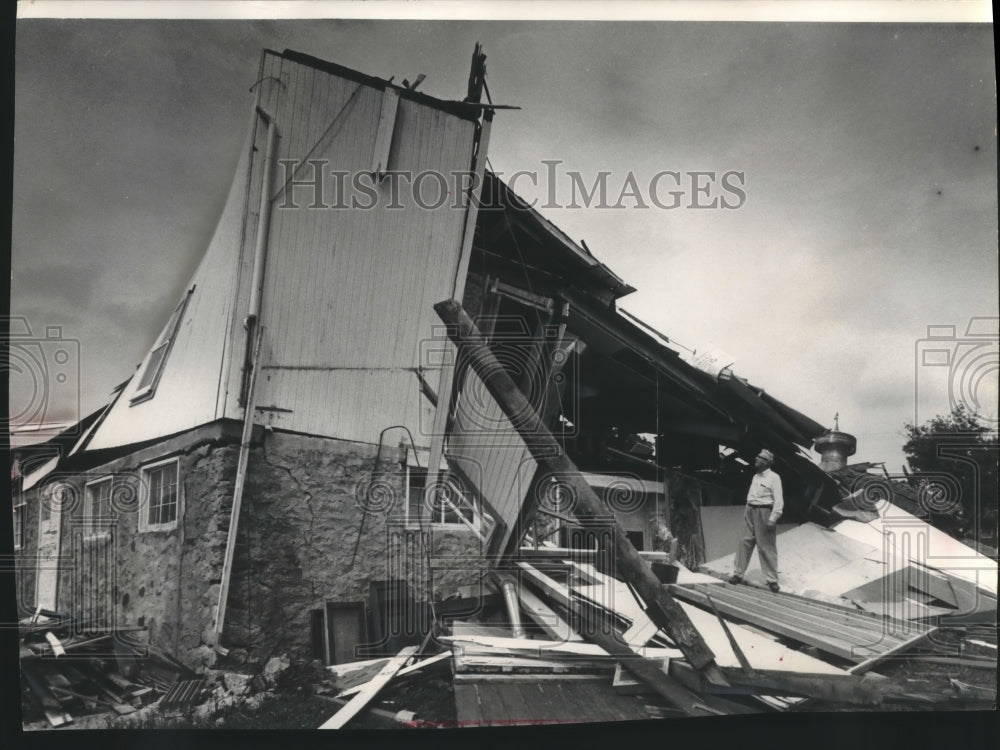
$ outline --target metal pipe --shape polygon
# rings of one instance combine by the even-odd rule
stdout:
[[[264,169],[260,196],[258,226],[252,268],[252,283],[248,311],[248,320],[256,320],[259,316],[261,304],[261,292],[265,263],[270,220],[271,186],[273,166],[273,156],[277,135],[277,127],[274,117],[264,109],[258,106],[257,111],[268,126],[268,133],[264,159]]]
[[[237,536],[238,524],[248,465],[250,444],[252,435],[254,411],[254,388],[262,335],[257,325],[261,301],[261,287],[266,256],[270,211],[271,168],[277,129],[274,117],[258,106],[257,110],[268,125],[268,132],[261,192],[260,211],[252,272],[253,283],[246,322],[247,334],[247,348],[244,373],[244,386],[241,400],[244,404],[244,417],[231,512],[212,639],[214,648],[220,655],[226,655],[227,651],[221,643]]]
[[[499,582],[505,602],[514,638],[525,638],[525,629],[521,620],[518,595],[515,581],[511,578],[507,576],[499,576]]]

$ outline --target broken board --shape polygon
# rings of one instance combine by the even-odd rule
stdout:
[[[416,654],[419,646],[409,646],[404,648],[383,667],[376,677],[366,684],[363,690],[354,695],[352,699],[328,720],[321,725],[318,729],[340,729],[368,704],[375,696],[397,673],[410,658]]]

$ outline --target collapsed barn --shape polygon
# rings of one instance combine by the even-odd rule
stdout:
[[[786,490],[785,522],[832,525],[847,491],[807,453],[828,430],[730,371],[700,364],[661,334],[615,307],[633,288],[514,193],[485,163],[496,106],[482,100],[485,55],[475,53],[466,100],[449,102],[292,51],[264,51],[254,86],[250,129],[222,215],[201,263],[150,351],[105,407],[83,421],[58,457],[17,480],[18,582],[23,613],[63,612],[92,625],[145,628],[150,643],[197,670],[225,656],[237,663],[262,664],[277,653],[339,665],[422,642],[441,614],[470,615],[521,553],[576,550],[598,565],[588,575],[616,574],[663,607],[650,616],[696,670],[713,665],[712,653],[637,552],[655,553],[661,522],[680,541],[674,559],[688,570],[707,562],[702,509],[742,506],[751,457],[762,447],[772,451]],[[432,173],[469,178],[453,200],[433,202],[399,186],[398,175]],[[366,180],[328,180],[331,170]]]

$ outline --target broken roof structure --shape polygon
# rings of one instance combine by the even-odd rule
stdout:
[[[19,485],[19,583],[24,611],[69,612],[90,622],[146,628],[151,641],[196,669],[226,657],[252,664],[280,651],[334,665],[427,643],[443,603],[459,590],[486,597],[485,574],[503,591],[509,616],[516,621],[520,594],[503,579],[526,551],[598,549],[591,578],[612,589],[611,568],[643,602],[625,623],[668,645],[682,672],[634,667],[660,696],[686,713],[704,713],[697,684],[725,685],[717,636],[709,648],[703,632],[727,627],[694,606],[712,595],[699,587],[681,604],[662,584],[640,553],[653,551],[656,526],[664,520],[681,540],[680,561],[691,569],[705,561],[701,507],[742,504],[745,461],[766,446],[786,486],[786,516],[828,523],[844,492],[807,454],[825,428],[732,372],[700,370],[664,336],[615,306],[633,288],[525,202],[485,165],[495,106],[481,101],[486,58],[477,47],[465,101],[446,101],[292,51],[264,51],[253,92],[249,130],[223,212],[200,265],[138,369],[47,463]],[[414,176],[431,174],[446,180],[435,200],[428,200]],[[598,641],[618,661],[637,644]],[[870,616],[839,612],[865,632]],[[780,598],[761,607],[807,607]],[[931,628],[913,624],[921,639]]]

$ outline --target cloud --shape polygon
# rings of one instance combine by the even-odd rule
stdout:
[[[746,176],[747,203],[738,210],[542,210],[639,290],[621,305],[689,347],[712,342],[737,357],[737,371],[789,404],[828,424],[838,410],[871,457],[900,456],[897,431],[910,410],[914,345],[932,323],[962,324],[969,316],[996,314],[997,267],[996,105],[992,34],[989,26],[778,24],[303,22],[19,21],[17,33],[15,179],[12,310],[77,330],[88,354],[84,381],[93,404],[131,372],[168,315],[206,246],[229,188],[246,129],[261,47],[290,47],[383,77],[428,75],[421,89],[446,99],[463,97],[473,42],[484,41],[493,100],[523,107],[497,113],[490,148],[491,165],[508,173],[557,157],[587,177],[609,169],[617,186],[630,171],[646,179],[658,170],[741,170]]]

